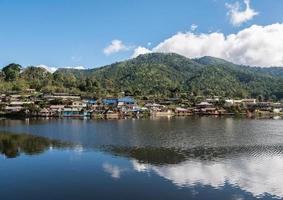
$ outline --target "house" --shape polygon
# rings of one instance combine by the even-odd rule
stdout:
[[[216,96],[212,98],[208,98],[207,97],[206,102],[214,104],[220,101],[220,97]]]
[[[60,115],[62,110],[64,109],[65,105],[50,105],[49,108],[51,112],[55,114],[55,113],[59,115]]]
[[[274,108],[273,111],[274,113],[278,114],[282,112],[282,108]]]
[[[91,113],[82,111],[78,108],[64,108],[61,112],[62,116],[65,117],[88,117],[91,115],[89,114]]]
[[[34,104],[34,102],[26,102],[18,101],[15,101],[11,102],[6,106],[4,110],[7,112],[18,112],[22,110],[24,110],[24,106],[30,104]]]
[[[132,97],[126,96],[128,97],[119,98],[118,101],[117,108],[125,114],[129,114],[130,113],[132,114],[134,112],[138,112],[139,108],[136,104],[134,99]]]
[[[13,101],[20,101],[20,100],[22,96],[18,94],[12,94],[14,95],[9,95],[6,100]]]
[[[120,116],[119,112],[115,112],[115,111],[108,110],[105,114],[105,118],[108,119],[116,119],[120,118]]]
[[[102,100],[102,104],[108,106],[117,106],[118,104],[118,99],[116,98],[106,98],[108,99],[104,99]]]
[[[152,115],[156,117],[170,117],[175,115],[175,113],[171,110],[163,110],[161,111],[156,111],[152,112]]]
[[[183,108],[179,107],[175,109],[175,111],[176,115],[180,116],[193,115],[193,109],[191,108]]]
[[[84,101],[74,101],[73,100],[72,105],[71,107],[76,108],[82,108],[80,109],[85,108],[87,107],[87,103]]]
[[[202,102],[196,105],[197,109],[208,108],[214,107],[213,106],[213,104],[206,102]]]
[[[25,102],[23,101],[13,101],[12,103],[11,101],[9,105],[12,106],[22,106],[30,104],[34,104],[34,102],[30,101]]]
[[[26,92],[31,94],[36,93],[36,90],[34,89],[26,89]]]
[[[96,105],[97,105],[97,100],[96,100],[88,99],[90,100],[86,100],[87,107],[92,107]]]
[[[13,112],[18,112],[24,109],[22,106],[6,106],[4,110],[8,113]]]
[[[242,99],[241,102],[243,104],[256,104],[256,99]]]
[[[153,103],[148,103],[143,106],[151,111],[160,111],[165,109],[166,107],[163,105],[157,104],[155,103],[151,104]]]
[[[52,111],[46,108],[44,108],[40,110],[38,114],[40,117],[48,117],[53,116],[54,112],[53,114]]]
[[[57,99],[68,100],[80,100],[81,98],[80,96],[76,95],[69,94],[65,93],[55,93],[53,94],[47,94],[43,95],[43,98],[49,101]]]
[[[133,98],[129,96],[125,96],[127,97],[119,98],[118,100],[118,104],[129,105],[134,105],[135,103],[135,102],[134,98]]]

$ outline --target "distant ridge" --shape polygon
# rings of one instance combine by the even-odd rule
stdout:
[[[184,93],[188,92],[203,95],[213,95],[231,97],[256,97],[260,95],[282,99],[283,97],[283,68],[260,68],[237,65],[222,59],[207,56],[196,59],[190,59],[174,53],[152,53],[150,54],[141,55],[136,58],[120,62],[94,69],[83,70],[65,69],[58,70],[55,74],[72,75],[79,79],[91,78],[97,80],[101,87],[106,90],[113,91],[128,91],[133,94],[138,95],[156,95],[171,96],[177,93]]]

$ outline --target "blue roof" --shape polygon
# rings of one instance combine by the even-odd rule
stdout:
[[[108,99],[104,99],[102,100],[103,104],[108,105],[114,105],[118,103],[118,99],[116,98],[110,98]]]
[[[135,101],[132,97],[126,96],[127,97],[120,98],[119,97],[118,102],[121,102],[130,104],[134,104],[135,102]]]
[[[96,104],[97,100],[88,100],[87,103],[92,104]]]

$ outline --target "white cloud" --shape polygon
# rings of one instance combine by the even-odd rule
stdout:
[[[190,31],[195,31],[198,27],[198,25],[194,24],[192,24],[190,28],[192,30]]]
[[[171,52],[180,54],[189,58],[192,58],[206,56],[212,56],[222,58],[238,64],[241,64],[255,66],[283,66],[283,24],[278,23],[265,26],[254,25],[235,34],[231,34],[226,36],[222,33],[218,32],[203,34],[197,34],[190,32],[183,33],[181,32],[176,34],[162,42],[151,50],[143,47],[138,47],[135,51],[133,56],[146,53],[155,52]]]
[[[118,52],[127,50],[129,48],[126,45],[125,46],[121,40],[113,40],[109,46],[108,46],[103,50],[104,54],[109,55],[113,54],[114,53],[118,53]]]
[[[134,58],[140,55],[145,54],[153,52],[152,51],[144,47],[140,46],[135,49],[134,50],[134,54],[133,52],[132,58]]]
[[[63,67],[61,68],[70,69],[75,69],[82,70],[87,69],[83,66],[65,66],[67,67]]]
[[[230,18],[230,22],[235,26],[239,26],[244,23],[252,19],[257,15],[260,14],[254,10],[250,7],[250,0],[244,0],[244,4],[245,4],[246,8],[245,10],[241,10],[241,7],[239,2],[237,2],[233,4],[228,4],[227,2],[226,6],[228,9],[229,10],[228,13],[227,13]]]
[[[51,67],[41,64],[36,66],[37,67],[44,68],[45,69],[51,73],[53,73],[58,69],[55,67]]]
[[[52,67],[42,64],[35,66],[38,67],[43,68],[45,69],[51,73],[53,73],[60,68],[69,69],[76,69],[80,70],[87,69],[83,66],[73,66],[57,67]]]

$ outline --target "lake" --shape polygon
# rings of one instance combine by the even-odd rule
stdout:
[[[83,119],[28,119],[22,120],[0,119],[0,198],[4,200],[35,200],[109,199],[145,199],[149,200],[164,199],[229,199],[233,200],[260,199],[283,199],[283,120],[265,119],[250,119],[202,117],[192,117],[180,118],[131,119],[123,120],[103,120],[99,121]]]

